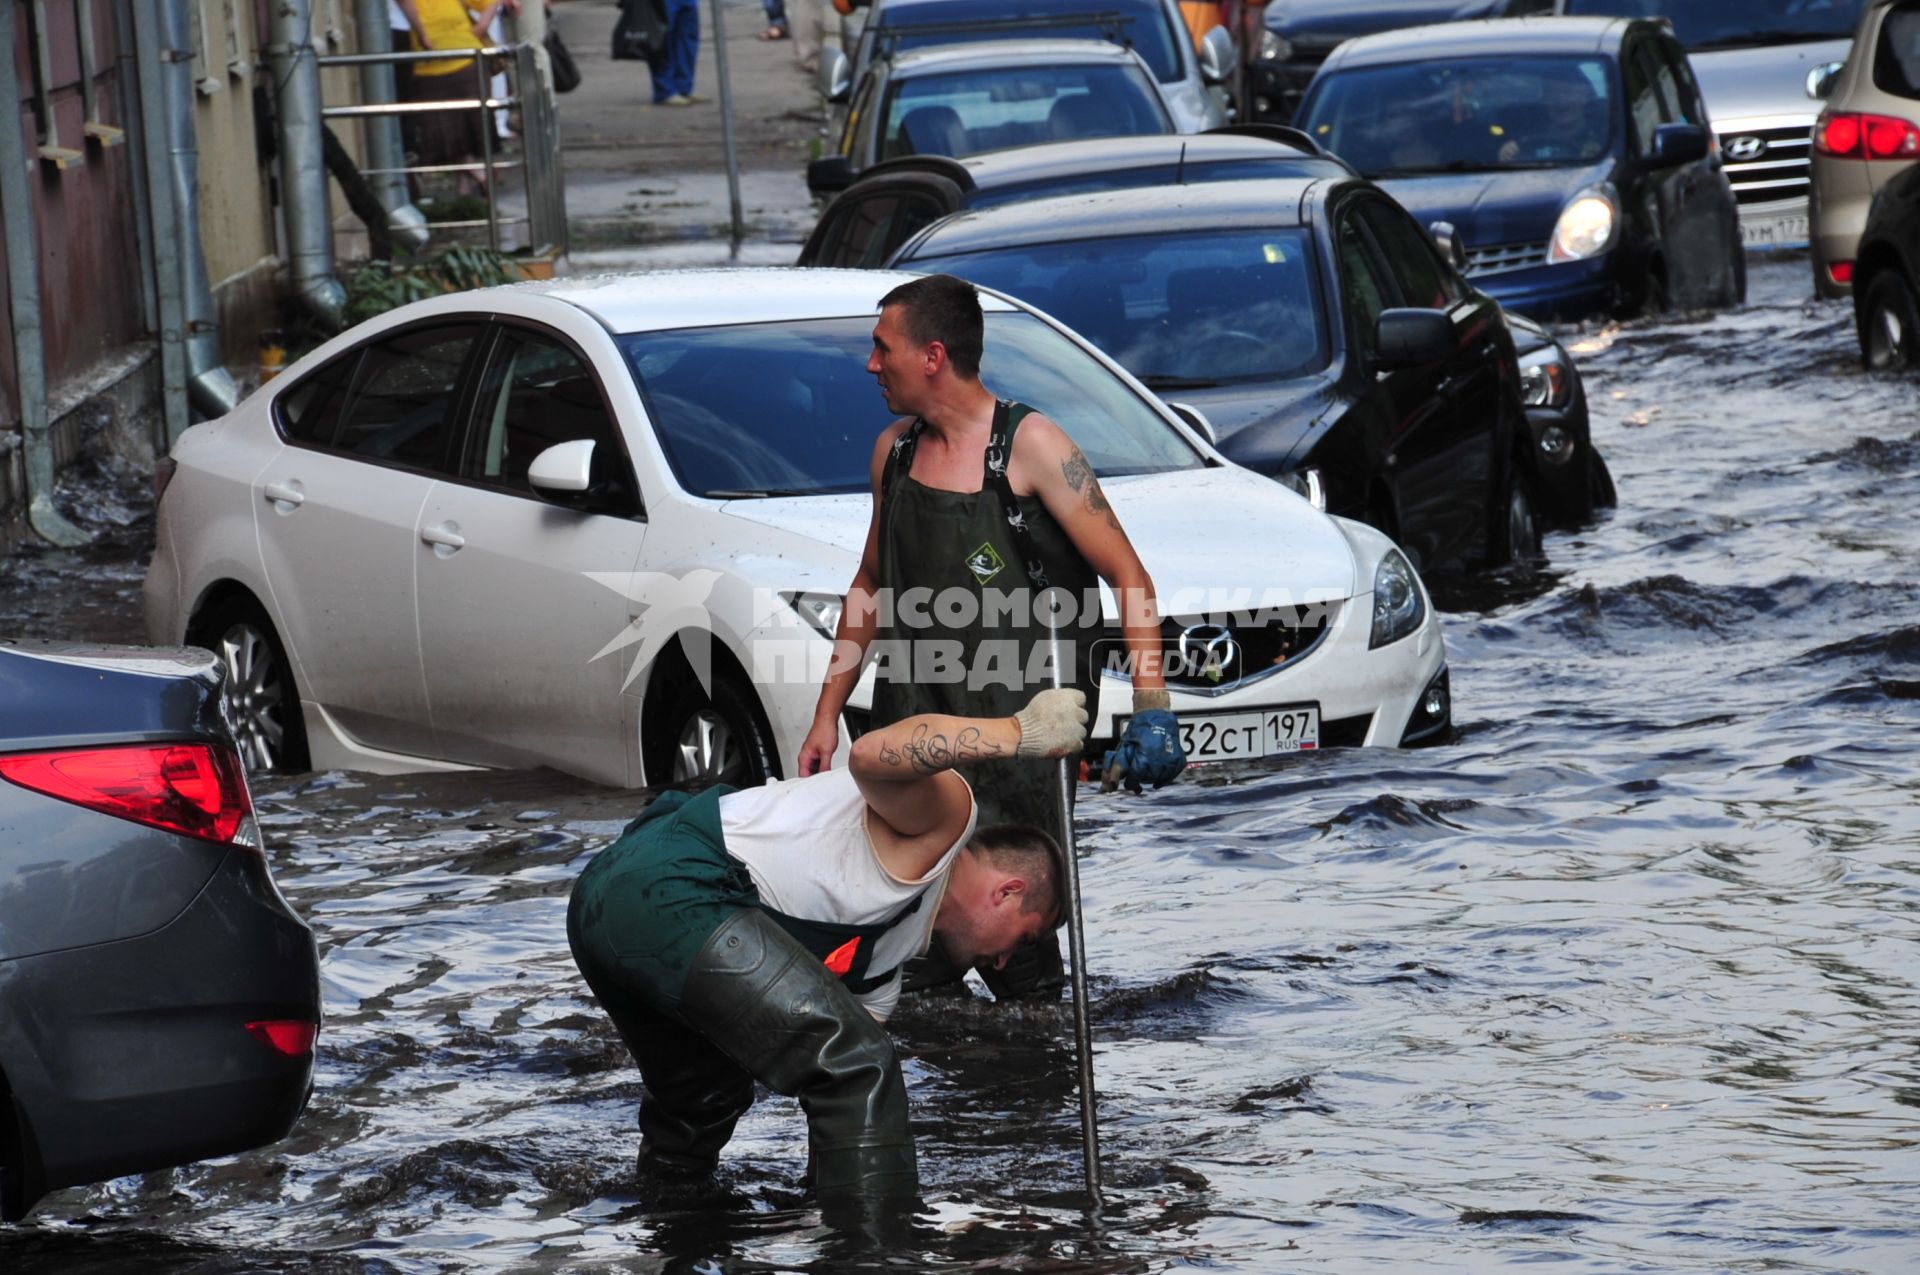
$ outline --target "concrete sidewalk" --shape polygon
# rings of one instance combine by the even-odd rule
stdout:
[[[559,0],[549,18],[580,66],[582,84],[558,100],[574,272],[655,265],[718,264],[730,260],[730,212],[710,0],[701,3],[701,42],[694,90],[708,101],[685,107],[651,106],[650,77],[645,63],[611,60],[609,43],[618,12],[611,0]],[[793,42],[759,40],[766,23],[760,0],[721,0],[730,72],[745,236],[739,260],[752,264],[791,263],[817,215],[805,185],[806,163],[824,147],[825,110],[812,76],[797,67]],[[814,0],[834,19],[828,0]]]

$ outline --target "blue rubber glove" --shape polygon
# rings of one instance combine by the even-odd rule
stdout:
[[[1185,769],[1186,761],[1175,716],[1167,706],[1166,692],[1136,692],[1136,710],[1117,748],[1107,754],[1104,763],[1103,791],[1111,791],[1120,782],[1124,782],[1129,792],[1139,795],[1145,783],[1157,787],[1172,781]],[[1142,707],[1141,700],[1160,703],[1158,707]]]

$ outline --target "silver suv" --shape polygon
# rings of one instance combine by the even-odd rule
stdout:
[[[1808,243],[1811,137],[1816,111],[1806,92],[1811,73],[1827,64],[1845,59],[1864,0],[1586,0],[1561,0],[1560,13],[1667,18],[1689,53],[1739,206],[1744,243],[1750,248],[1803,247]]]
[[[1898,173],[1920,162],[1920,0],[1870,0],[1847,62],[1829,75],[1818,73],[1809,80],[1808,95],[1826,102],[1815,128],[1811,214],[1812,260],[1816,294],[1832,299],[1851,294],[1859,242],[1878,195]]]

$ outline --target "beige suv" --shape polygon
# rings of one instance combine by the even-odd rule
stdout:
[[[1822,67],[1808,75],[1808,95],[1827,99],[1814,128],[1810,236],[1815,288],[1820,296],[1834,298],[1850,295],[1857,246],[1875,195],[1896,174],[1920,160],[1920,0],[1870,0],[1863,11],[1849,57],[1835,74]]]

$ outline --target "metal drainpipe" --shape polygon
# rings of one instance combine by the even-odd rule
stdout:
[[[22,133],[13,4],[0,13],[0,131],[0,204],[7,208],[4,234],[28,500],[28,519],[31,529],[53,544],[70,547],[86,543],[92,538],[61,515],[53,503],[54,481],[53,439],[47,413],[46,369],[41,320],[37,238],[33,199],[38,164],[29,165]]]
[[[198,220],[197,131],[192,63],[193,42],[186,4],[161,4],[161,32],[166,51],[160,64],[165,93],[164,133],[169,157],[169,171],[174,187],[175,229],[179,238],[183,296],[186,316],[187,390],[192,405],[208,418],[224,415],[239,403],[239,390],[224,365],[219,334],[218,313],[211,291]]]
[[[388,222],[397,243],[415,252],[429,241],[426,216],[411,203],[404,173],[405,153],[398,116],[369,116],[362,121],[367,150],[367,177],[377,197],[388,212]],[[355,0],[355,15],[359,51],[363,53],[387,53],[391,43],[388,0]],[[361,68],[362,97],[366,104],[392,104],[397,97],[393,65],[368,63]]]
[[[271,0],[268,50],[274,89],[281,174],[281,198],[287,231],[290,274],[295,295],[322,322],[338,330],[345,325],[346,290],[334,276],[331,211],[322,139],[323,115],[316,54],[311,43],[311,0]]]

